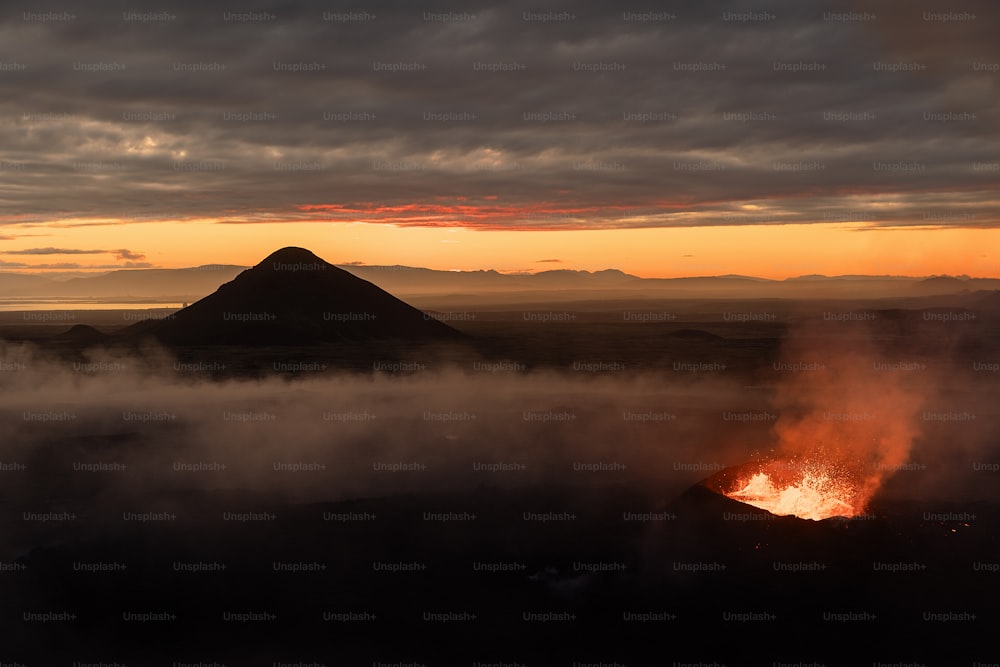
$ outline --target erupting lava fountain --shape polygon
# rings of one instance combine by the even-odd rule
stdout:
[[[708,478],[704,483],[708,488],[729,498],[762,509],[779,516],[793,516],[805,519],[820,520],[836,517],[848,518],[864,514],[866,505],[874,490],[859,470],[851,470],[842,465],[828,465],[814,459],[801,461],[789,459],[776,459],[760,462],[755,462],[727,468]]]

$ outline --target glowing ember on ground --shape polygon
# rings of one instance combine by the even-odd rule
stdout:
[[[859,487],[848,474],[838,474],[817,464],[807,464],[796,466],[778,462],[760,465],[757,471],[749,471],[736,481],[732,489],[723,493],[728,497],[781,516],[791,515],[806,519],[819,520],[835,517],[850,517],[863,513],[864,509]]]

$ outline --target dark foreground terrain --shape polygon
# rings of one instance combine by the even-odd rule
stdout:
[[[4,574],[5,654],[26,664],[67,664],[71,661],[150,665],[215,661],[228,664],[433,664],[510,663],[552,665],[600,662],[626,664],[769,664],[773,661],[809,664],[859,664],[858,657],[889,663],[964,664],[996,654],[989,636],[999,620],[996,605],[997,504],[935,505],[935,512],[975,513],[975,520],[925,520],[918,503],[884,503],[869,520],[815,522],[771,517],[698,488],[672,502],[650,503],[651,498],[619,486],[599,490],[483,488],[467,494],[382,497],[334,503],[284,505],[238,494],[192,494],[175,500],[172,520],[128,523],[101,515],[78,516],[72,531],[57,531],[63,538],[12,561],[24,569]],[[72,615],[69,619],[43,623],[19,618],[23,612]],[[950,646],[947,659],[933,657]]]
[[[494,310],[463,314],[438,312],[472,341],[462,347],[253,347],[104,348],[100,338],[65,336],[67,326],[7,322],[1,429],[0,665],[208,665],[985,665],[1000,661],[994,630],[1000,622],[1000,458],[998,317],[993,294],[956,296],[959,306],[906,302],[816,304],[691,302]],[[720,496],[699,481],[772,450],[807,369],[863,347],[874,354],[873,406],[882,392],[920,393],[907,461],[888,476],[863,517],[816,522],[772,515]],[[830,384],[826,421],[841,424],[838,409],[867,388]],[[108,314],[91,320],[101,334],[119,329]],[[873,407],[864,420],[898,419]],[[660,313],[640,323],[622,313]],[[851,321],[843,313],[876,313]]]

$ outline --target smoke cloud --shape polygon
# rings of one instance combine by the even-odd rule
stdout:
[[[776,366],[787,372],[788,378],[778,386],[776,397],[780,415],[775,425],[775,449],[779,456],[801,466],[820,464],[837,477],[849,477],[858,492],[854,500],[859,510],[864,508],[886,478],[903,469],[909,461],[914,441],[921,434],[920,411],[937,386],[926,377],[926,364],[918,361],[904,361],[890,357],[877,347],[868,331],[861,329],[850,336],[830,337],[828,328],[805,324],[788,340],[783,360]]]
[[[931,360],[882,343],[877,331],[858,326],[853,336],[821,326],[801,326],[789,337],[780,360],[752,387],[741,376],[705,372],[594,372],[562,370],[513,370],[503,364],[435,365],[413,373],[302,372],[247,379],[213,377],[214,365],[182,363],[164,349],[151,347],[132,354],[95,348],[69,359],[24,343],[0,343],[0,449],[8,511],[73,511],[98,517],[122,510],[167,511],[189,492],[252,496],[262,503],[316,503],[414,493],[457,493],[485,488],[622,487],[643,496],[641,512],[661,508],[698,480],[759,455],[801,462],[818,458],[860,480],[865,501],[877,494],[923,500],[992,498],[999,458],[990,399],[996,373],[954,369],[959,360]],[[24,525],[8,535],[8,548],[21,543],[16,531],[35,529]]]
[[[0,374],[0,456],[6,461],[39,462],[71,486],[85,474],[71,474],[73,464],[102,462],[127,464],[125,471],[101,475],[105,495],[116,489],[243,489],[306,502],[410,491],[473,488],[479,485],[589,484],[640,483],[666,499],[722,466],[740,462],[749,444],[762,444],[767,430],[725,418],[736,409],[765,407],[763,397],[747,397],[736,380],[614,373],[542,371],[516,372],[496,371],[496,364],[428,369],[410,374],[354,373],[274,375],[261,379],[211,379],[211,364],[182,364],[160,348],[148,348],[139,356],[93,348],[78,360],[59,360],[28,345],[8,344],[0,349],[4,372]],[[209,464],[204,471],[187,471],[188,464]],[[721,437],[725,431],[744,433],[741,437]]]

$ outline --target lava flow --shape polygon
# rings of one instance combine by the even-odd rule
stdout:
[[[723,495],[781,516],[794,516],[805,519],[820,520],[835,517],[852,517],[864,513],[866,497],[862,485],[857,482],[858,475],[821,464],[814,461],[798,462],[777,460],[755,465],[743,466],[727,488],[721,489]]]

